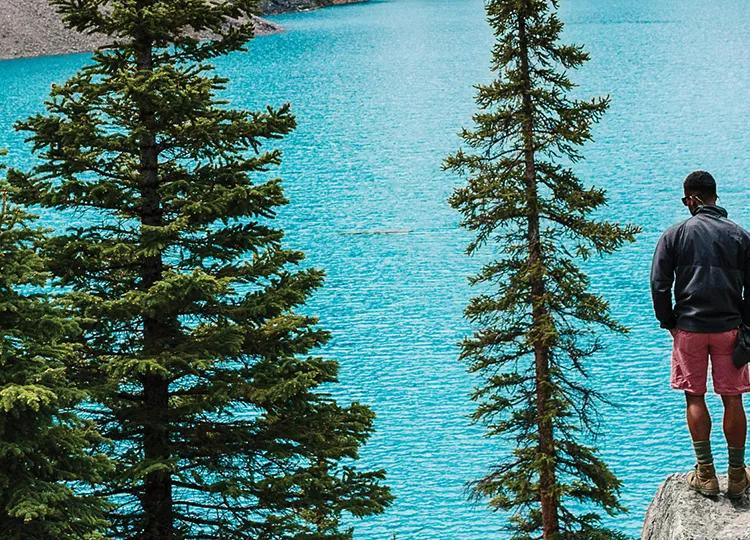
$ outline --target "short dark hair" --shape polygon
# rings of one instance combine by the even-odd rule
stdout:
[[[687,176],[684,182],[684,188],[686,192],[693,192],[704,197],[715,197],[717,193],[716,182],[712,175],[705,171],[699,170],[691,173]]]

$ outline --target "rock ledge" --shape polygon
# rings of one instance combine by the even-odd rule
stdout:
[[[685,474],[671,474],[660,487],[647,512],[642,534],[642,540],[750,540],[750,503],[746,497],[738,501],[731,501],[723,495],[726,485],[726,476],[720,476],[719,481],[722,494],[714,498],[707,498],[687,488]]]

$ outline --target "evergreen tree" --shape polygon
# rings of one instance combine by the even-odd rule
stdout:
[[[560,44],[563,25],[556,14],[556,0],[489,0],[486,5],[488,19],[496,37],[491,66],[495,79],[477,88],[475,128],[461,132],[469,151],[460,150],[446,158],[445,168],[467,178],[467,184],[456,189],[449,202],[462,213],[462,225],[477,234],[466,250],[470,256],[489,243],[495,256],[470,282],[483,290],[467,306],[466,317],[480,328],[462,343],[462,357],[483,381],[472,397],[479,403],[472,419],[486,423],[488,436],[504,436],[514,441],[516,451],[471,486],[474,498],[489,498],[491,507],[513,512],[508,525],[515,539],[605,539],[619,536],[602,525],[600,515],[590,507],[599,507],[613,515],[623,510],[618,500],[620,483],[590,444],[596,431],[594,405],[603,397],[586,383],[586,359],[602,349],[597,328],[626,332],[610,315],[606,301],[590,291],[588,276],[577,265],[591,255],[611,253],[634,238],[638,228],[595,219],[591,215],[607,203],[604,190],[584,186],[570,167],[581,158],[580,146],[591,138],[591,128],[608,107],[608,98],[583,101],[570,97],[573,86],[566,73],[589,59],[581,47]]]
[[[102,501],[91,494],[92,487],[108,469],[106,459],[91,450],[101,442],[93,426],[69,411],[85,397],[83,393],[68,383],[66,367],[75,365],[79,353],[70,340],[80,329],[53,300],[46,296],[43,289],[50,277],[44,260],[37,254],[38,244],[44,239],[44,231],[31,226],[32,217],[7,201],[7,184],[1,182],[2,204],[0,211],[0,530],[4,539],[58,540],[62,538],[74,540],[102,538],[104,506]]]
[[[382,471],[360,471],[353,462],[372,430],[373,412],[363,404],[340,405],[322,388],[337,381],[337,363],[310,354],[329,339],[314,317],[296,312],[324,279],[321,271],[301,267],[302,253],[282,247],[283,232],[270,223],[278,207],[286,203],[279,178],[269,178],[269,170],[280,163],[281,151],[262,146],[289,133],[296,125],[288,105],[256,112],[233,110],[218,96],[228,81],[215,75],[206,61],[242,47],[252,36],[253,1],[243,0],[53,0],[68,27],[109,36],[112,44],[94,53],[93,62],[62,85],[53,86],[46,112],[18,125],[28,132],[41,162],[31,173],[14,172],[9,177],[27,202],[66,212],[76,219],[45,245],[59,286],[71,289],[71,301],[84,323],[85,365],[79,375],[97,403],[90,409],[102,434],[112,441],[117,470],[103,492],[117,508],[110,515],[112,537],[148,539],[346,539],[353,533],[340,522],[344,513],[359,517],[381,512],[391,499]]]

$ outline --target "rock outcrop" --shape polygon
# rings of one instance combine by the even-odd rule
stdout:
[[[731,501],[723,495],[726,485],[726,477],[719,477],[722,495],[714,498],[707,498],[687,488],[684,474],[673,474],[661,485],[647,512],[641,540],[750,540],[750,503],[746,497],[737,501]]]

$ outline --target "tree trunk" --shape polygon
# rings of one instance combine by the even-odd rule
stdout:
[[[547,404],[550,398],[549,363],[549,346],[540,336],[540,330],[546,326],[549,314],[544,303],[545,285],[542,273],[542,255],[540,237],[540,219],[535,161],[534,126],[528,46],[526,30],[526,14],[520,14],[518,19],[519,43],[522,76],[524,81],[522,105],[524,114],[523,129],[525,180],[528,210],[527,233],[531,279],[532,322],[535,331],[539,332],[534,343],[536,397],[537,425],[539,436],[539,451],[546,457],[540,471],[540,498],[543,527],[543,539],[548,540],[552,539],[559,533],[558,512],[558,500],[554,490],[556,482],[554,436],[552,422],[546,415]]]
[[[143,447],[145,460],[167,460],[171,456],[168,413],[169,381],[161,375],[150,374],[142,377],[144,406]],[[154,128],[154,111],[142,104],[139,111],[139,121],[146,129],[140,140],[140,158],[139,169],[141,181],[141,202],[139,211],[141,224],[147,226],[162,226],[162,209],[159,191],[158,152]],[[157,471],[146,475],[142,502],[144,514],[144,540],[173,540],[172,485],[171,473],[164,471]],[[169,324],[158,317],[144,316],[143,341],[145,354],[157,354],[169,336]],[[161,254],[145,257],[142,263],[142,289],[147,290],[162,278],[163,263]],[[138,36],[135,41],[136,59],[139,70],[153,71],[153,45],[149,36]]]

